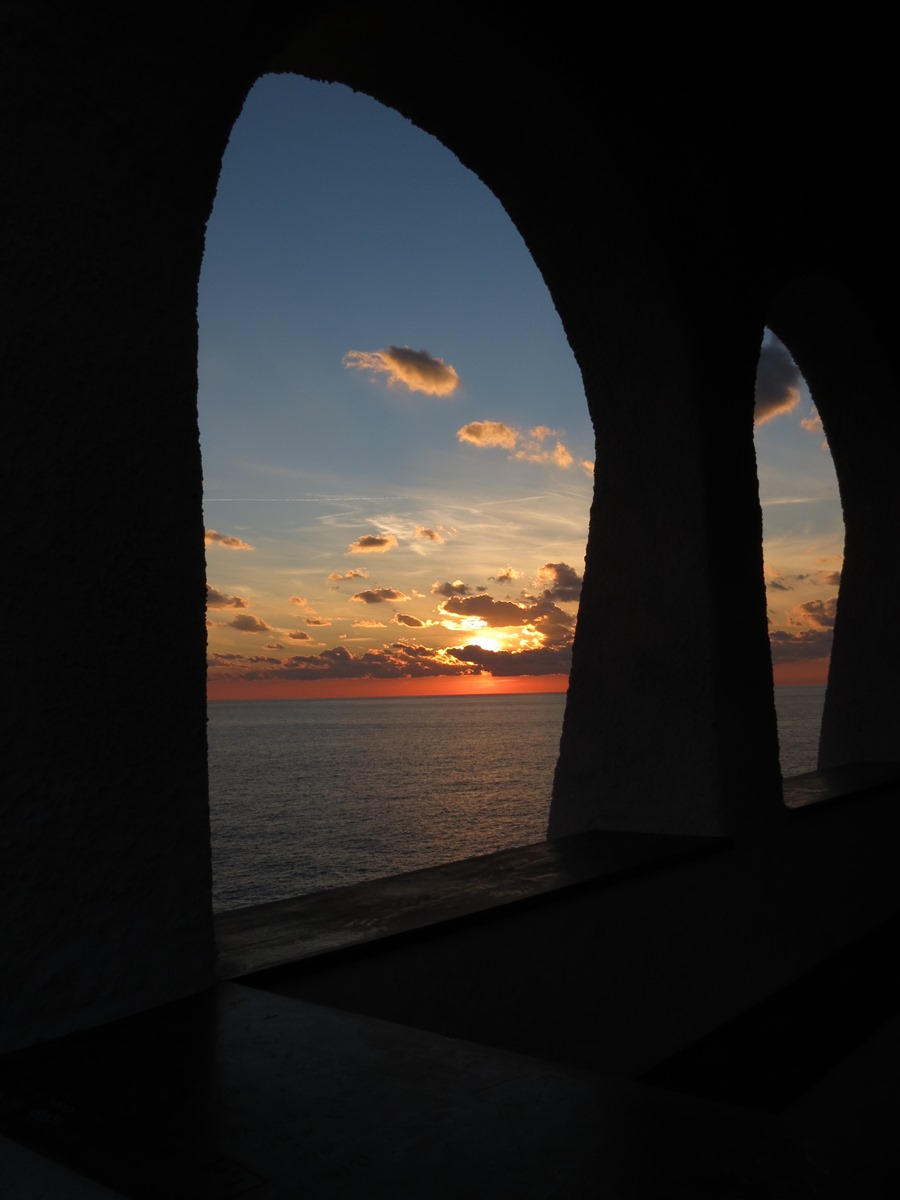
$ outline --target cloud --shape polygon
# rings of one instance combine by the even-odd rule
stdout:
[[[812,433],[824,435],[824,427],[820,416],[815,406],[808,417],[801,419],[800,424],[803,429]],[[829,451],[829,445],[827,440],[824,436],[819,449],[823,451]]]
[[[364,535],[348,546],[348,553],[384,553],[398,546],[397,538],[391,534],[382,535]]]
[[[548,437],[556,436],[557,431],[543,425],[535,426],[525,434],[513,427],[500,422],[490,421],[470,422],[457,431],[457,437],[460,442],[473,444],[482,448],[500,447],[515,452],[509,456],[514,460],[552,464],[563,469],[569,468],[575,461],[571,453],[561,441],[557,441],[552,449],[545,448],[543,444]]]
[[[374,620],[368,620],[365,619],[361,620],[353,621],[352,628],[386,628],[386,625],[382,622]]]
[[[554,642],[568,641],[576,619],[546,599],[539,599],[527,605],[505,600],[497,600],[487,594],[474,596],[453,596],[443,601],[440,609],[442,613],[467,620],[477,620],[492,628],[519,628],[532,631],[537,638]]]
[[[827,658],[831,651],[833,633],[831,629],[808,629],[796,634],[786,631],[771,631],[770,636],[770,647],[773,664],[801,660]]]
[[[360,578],[364,579],[368,578],[368,572],[364,569],[353,569],[343,573],[339,572],[333,572],[328,575],[328,581],[335,582]]]
[[[278,641],[274,641],[265,643],[263,648],[268,649],[277,649],[279,650],[284,649],[284,644]]]
[[[206,587],[207,598],[206,600],[207,608],[225,608],[229,607],[238,608],[245,608],[249,605],[246,600],[238,596],[229,596],[221,592],[207,582]]]
[[[385,349],[372,352],[352,351],[345,355],[343,362],[346,368],[387,375],[388,386],[404,385],[409,391],[442,396],[450,395],[459,388],[460,380],[456,371],[451,365],[423,350],[415,351],[410,348],[391,345]]]
[[[787,349],[779,340],[775,339],[762,345],[759,358],[756,377],[754,423],[760,425],[795,408],[800,402],[800,386],[802,378],[799,370]]]
[[[439,531],[420,526],[416,526],[414,535],[416,539],[427,540],[439,544],[443,544],[446,540]]]
[[[817,573],[818,581],[826,586],[839,587],[841,579],[841,570],[830,571],[822,570]]]
[[[453,649],[447,652],[465,662],[473,664],[495,676],[504,677],[528,675],[568,674],[571,667],[572,646],[568,644],[560,646],[550,646],[518,651],[495,651],[476,645]]]
[[[437,582],[433,583],[430,590],[431,594],[443,596],[447,598],[455,596],[467,595],[471,594],[472,589],[461,580],[457,580],[452,582],[448,581],[441,583]]]
[[[408,595],[391,588],[376,588],[354,594],[351,599],[367,604],[376,604],[410,599]]]
[[[270,627],[265,622],[249,613],[235,616],[228,624],[230,626],[243,632],[266,632],[270,631]]]
[[[515,429],[503,423],[492,421],[480,421],[470,423],[457,430],[457,437],[460,442],[466,442],[483,447],[500,447],[513,450],[517,442],[519,435]]]
[[[595,462],[588,460],[582,460],[579,465],[589,477],[593,478],[595,473]]]
[[[305,624],[309,626],[327,627],[332,625],[331,619],[313,616],[304,617]]]
[[[823,426],[821,418],[817,410],[813,409],[810,415],[801,419],[800,424],[803,429],[810,432],[823,433]]]
[[[565,674],[569,670],[571,647],[545,648],[518,652],[486,650],[477,645],[442,650],[401,641],[376,649],[371,649],[355,655],[341,645],[317,654],[295,655],[282,659],[234,655],[210,655],[210,666],[245,680],[336,679],[391,679],[447,676],[454,677],[477,676],[489,671],[499,676]]]
[[[299,641],[308,641],[312,640],[310,634],[301,630],[295,630],[288,633],[287,635],[289,639]]]
[[[500,571],[499,575],[488,577],[491,581],[499,583],[509,583],[517,581],[522,577],[522,573],[510,566]]]
[[[204,538],[206,546],[219,545],[232,550],[254,550],[253,546],[236,537],[223,535],[212,529],[207,529]]]
[[[539,569],[538,580],[549,581],[551,585],[542,592],[543,599],[563,602],[579,600],[583,581],[574,568],[564,562],[558,563],[546,563]]]
[[[522,438],[522,446],[515,454],[514,459],[538,463],[551,462],[565,470],[572,465],[574,461],[573,457],[561,441],[557,441],[553,449],[545,449],[543,445],[544,441],[552,437],[558,437],[560,431],[556,430],[544,425],[538,425],[529,430],[526,437]]]
[[[300,596],[293,595],[289,597],[289,602],[294,605],[301,608],[308,608],[310,603],[308,599]]]
[[[413,628],[424,628],[425,622],[411,615],[396,613],[393,619],[394,623]]]
[[[813,600],[800,605],[793,609],[788,615],[788,620],[791,625],[800,626],[806,625],[818,630],[832,629],[835,622],[837,603],[837,596],[824,600]]]

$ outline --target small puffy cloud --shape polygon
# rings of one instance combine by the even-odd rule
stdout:
[[[497,576],[488,577],[494,582],[499,583],[511,583],[517,581],[522,577],[522,573],[510,566],[509,566],[499,572]]]
[[[484,448],[500,447],[515,452],[508,456],[515,460],[537,463],[548,463],[564,469],[571,467],[575,461],[571,453],[561,441],[557,441],[553,448],[546,448],[544,444],[547,438],[556,436],[558,431],[544,425],[535,426],[524,434],[515,428],[500,422],[490,421],[480,421],[467,424],[457,431],[457,437],[460,442],[472,444]]]
[[[763,345],[760,352],[756,378],[754,423],[760,425],[793,409],[800,403],[801,373],[786,347],[776,339]]]
[[[595,473],[595,462],[588,460],[582,460],[579,465],[589,477],[593,478]]]
[[[346,368],[387,375],[388,387],[402,385],[412,392],[444,396],[453,394],[459,386],[460,380],[457,372],[451,365],[423,350],[419,350],[391,345],[385,349],[371,352],[351,351],[342,359]]]
[[[358,620],[353,622],[352,628],[386,628],[386,625],[382,622],[374,620],[364,620]]]
[[[438,582],[433,583],[430,590],[431,594],[438,595],[448,598],[455,596],[463,596],[471,594],[472,589],[461,580],[454,581],[446,581],[442,583]]]
[[[422,628],[426,623],[412,615],[396,613],[393,619],[394,623],[413,628]]]
[[[207,599],[207,608],[246,608],[248,604],[246,600],[236,595],[232,596],[224,594],[208,583],[206,584]]]
[[[490,421],[480,421],[467,424],[457,431],[457,437],[460,442],[465,442],[484,447],[501,447],[507,449],[514,449],[518,439],[518,432],[513,428],[500,422]]]
[[[304,631],[300,630],[295,630],[288,633],[287,635],[289,639],[299,641],[307,641],[312,640],[311,635]]]
[[[217,545],[234,550],[254,550],[253,546],[237,537],[223,535],[212,529],[206,529],[204,538],[206,546]]]
[[[293,595],[288,598],[290,603],[302,609],[309,607],[309,599],[302,597]]]
[[[382,534],[380,535],[364,535],[349,545],[348,553],[384,553],[398,546],[397,538],[391,534]]]
[[[265,643],[263,648],[267,649],[278,650],[284,649],[283,643],[276,641]]]
[[[583,581],[574,568],[564,562],[559,563],[546,563],[539,569],[538,580],[549,584],[542,593],[543,599],[562,602],[579,600]]]
[[[265,622],[250,613],[236,615],[228,624],[230,626],[243,632],[269,632],[270,628]]]
[[[313,616],[304,617],[304,623],[308,626],[327,627],[331,625],[332,623],[331,619]]]
[[[392,602],[410,599],[407,595],[401,592],[391,588],[378,588],[364,591],[357,593],[352,596],[353,600],[367,604],[376,604]]]
[[[417,526],[414,535],[416,539],[427,540],[437,544],[443,544],[446,539],[438,530]]]
[[[337,582],[347,580],[352,580],[360,578],[364,579],[368,578],[368,572],[364,569],[352,569],[346,572],[332,572],[327,577],[330,582]]]

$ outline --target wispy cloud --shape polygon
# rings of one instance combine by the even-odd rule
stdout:
[[[459,375],[452,366],[423,349],[417,351],[410,348],[391,345],[385,349],[369,352],[354,350],[345,355],[343,362],[346,368],[386,375],[388,386],[402,385],[410,391],[433,395],[447,396],[456,391],[460,383]]]
[[[212,529],[206,529],[204,538],[206,546],[218,545],[231,550],[254,550],[253,546],[237,537],[224,535]]]
[[[303,619],[305,624],[310,627],[328,627],[332,625],[332,619],[314,616],[308,616]]]
[[[364,535],[349,545],[348,553],[383,553],[397,547],[398,543],[396,537],[392,534],[384,534],[380,535]]]
[[[368,572],[364,569],[353,569],[346,572],[333,572],[328,575],[328,580],[332,582],[337,582],[341,581],[359,579],[364,579],[368,578]]]

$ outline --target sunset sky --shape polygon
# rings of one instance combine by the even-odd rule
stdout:
[[[593,438],[579,373],[549,295],[520,237],[493,196],[437,142],[388,109],[347,89],[288,76],[266,78],[256,85],[232,134],[208,231],[200,290],[200,415],[207,536],[210,698],[318,696],[565,689],[580,584],[592,486]],[[837,486],[810,397],[783,347],[768,341],[763,350],[757,440],[776,678],[782,682],[823,681],[843,542]]]

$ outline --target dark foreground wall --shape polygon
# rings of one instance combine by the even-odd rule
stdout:
[[[14,717],[6,753],[2,847],[4,1047],[44,1038],[203,988],[213,975],[204,725],[204,573],[196,412],[196,285],[221,154],[247,89],[269,67],[340,80],[372,93],[437,135],[491,186],[523,234],[550,288],[580,364],[598,436],[597,483],[576,652],[551,824],[558,834],[591,827],[734,834],[748,848],[778,839],[782,823],[752,440],[753,368],[766,319],[788,338],[821,401],[848,515],[847,570],[841,596],[823,754],[825,761],[898,759],[898,635],[892,621],[899,560],[884,551],[896,526],[896,351],[894,199],[885,72],[851,27],[817,58],[783,20],[777,41],[740,29],[714,60],[690,23],[634,27],[608,12],[600,37],[566,4],[535,25],[483,7],[477,20],[411,5],[246,6],[228,3],[187,18],[94,4],[88,13],[42,3],[5,8],[0,39],[5,220],[2,335],[9,577],[8,690]],[[803,58],[804,87],[785,80]]]

